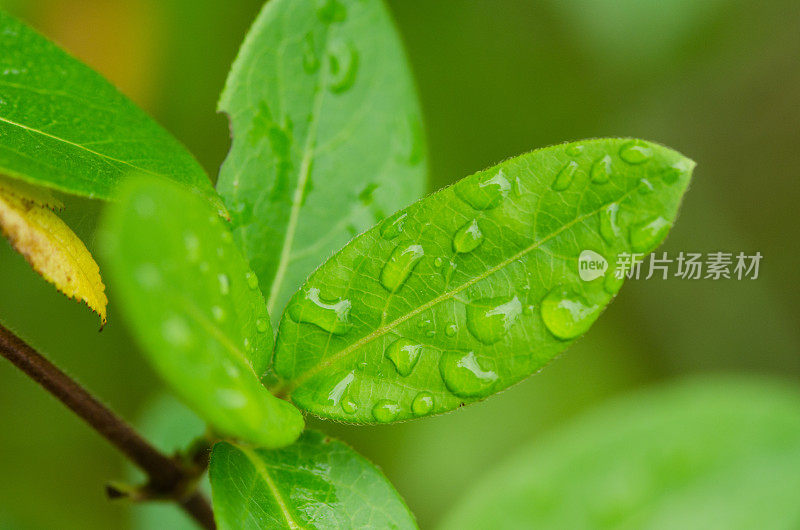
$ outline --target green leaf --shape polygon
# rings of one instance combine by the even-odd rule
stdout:
[[[386,422],[446,411],[503,389],[543,367],[589,328],[621,286],[613,273],[618,255],[627,252],[649,252],[661,242],[675,217],[694,163],[669,148],[640,140],[600,139],[548,147],[514,158],[469,177],[414,204],[359,237],[319,268],[290,302],[280,327],[274,369],[284,381],[281,391],[302,408],[320,416],[355,422]],[[579,278],[578,258],[587,249],[609,264],[604,276],[585,282]]]
[[[277,318],[290,297],[312,270],[355,235],[397,209],[419,198],[424,190],[426,158],[420,111],[409,69],[397,34],[382,0],[324,0],[318,1],[270,0],[255,21],[232,68],[218,107],[230,116],[233,135],[232,149],[222,168],[217,186],[232,214],[235,235],[262,284],[270,313]]]
[[[273,528],[416,528],[414,519],[400,496],[376,467],[343,443],[329,438],[315,431],[306,431],[294,445],[278,450],[253,449],[226,443],[217,444],[213,449],[210,471],[215,517],[220,529],[239,530]]]
[[[223,213],[224,207],[202,168],[184,147],[102,77],[33,30],[4,12],[0,12],[0,118],[0,173],[35,184],[78,195],[111,200],[120,183],[133,171],[170,179],[190,187],[203,196]]]
[[[800,472],[800,394],[796,385],[790,386],[782,382],[738,377],[697,378],[666,388],[642,393],[602,406],[547,436],[504,463],[461,500],[440,528],[444,529],[563,528],[681,528],[685,529],[730,528],[800,528]]]
[[[112,205],[105,223],[103,251],[109,266],[116,303],[122,308],[145,354],[156,370],[186,404],[221,434],[269,447],[281,446],[293,442],[303,429],[302,415],[287,402],[274,398],[259,381],[271,359],[273,337],[264,303],[255,278],[238,250],[224,221],[203,201],[195,195],[170,183],[148,179],[134,181],[122,189],[119,204]]]

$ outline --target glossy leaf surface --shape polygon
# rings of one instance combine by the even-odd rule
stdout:
[[[314,431],[306,431],[294,445],[278,450],[254,449],[221,442],[215,446],[211,458],[210,475],[216,521],[221,530],[255,530],[285,528],[389,528],[400,529],[417,528],[414,520],[402,499],[376,467],[346,445]]]
[[[129,173],[138,172],[173,180],[194,189],[220,210],[225,210],[203,169],[181,144],[102,77],[33,30],[7,14],[0,11],[0,164],[0,172],[31,183],[78,195],[106,199],[113,198],[116,189]]]
[[[382,0],[332,0],[316,1],[270,0],[251,29],[232,68],[219,107],[230,116],[233,138],[232,148],[222,168],[217,187],[231,211],[236,235],[260,280],[272,315],[279,316],[287,301],[311,271],[354,236],[397,209],[407,205],[422,195],[426,173],[425,150],[420,113],[411,76],[398,36]]]
[[[442,529],[492,529],[533,528],[551,529],[642,528],[652,529],[763,528],[796,528],[800,523],[800,503],[796,502],[800,485],[800,391],[782,382],[733,377],[729,378],[700,378],[669,387],[641,393],[606,404],[548,435],[502,464],[463,498],[442,525]]]
[[[220,434],[269,447],[290,444],[303,429],[303,420],[299,412],[287,402],[275,398],[260,384],[260,377],[271,359],[272,335],[269,320],[256,279],[238,250],[227,227],[215,211],[197,196],[172,184],[145,179],[124,188],[119,204],[113,205],[105,225],[104,248],[118,303],[122,308],[146,356],[161,376],[188,405]]]
[[[315,272],[290,302],[280,326],[274,369],[284,381],[280,388],[300,407],[320,416],[355,422],[390,422],[449,410],[499,391],[540,369],[588,329],[622,285],[613,272],[619,255],[650,252],[662,241],[673,222],[694,163],[671,149],[640,140],[602,139],[559,145],[528,153],[471,176],[420,201],[355,239]],[[609,264],[605,274],[584,282],[579,275],[579,256],[587,249]]]

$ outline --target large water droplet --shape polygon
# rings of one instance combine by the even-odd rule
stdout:
[[[630,164],[636,165],[646,163],[652,156],[652,149],[646,144],[638,140],[634,140],[623,145],[620,150],[619,155],[622,160]]]
[[[328,85],[331,92],[340,93],[347,91],[354,84],[359,61],[358,53],[350,43],[338,39],[331,44],[328,53],[329,74],[330,74]]]
[[[256,275],[251,271],[249,271],[245,274],[245,278],[250,289],[255,290],[258,286],[258,279]]]
[[[418,245],[411,245],[403,247],[396,247],[381,272],[380,280],[382,285],[391,292],[396,292],[403,285],[410,275],[413,270],[424,255],[424,250],[422,246]]]
[[[382,237],[388,240],[394,239],[402,233],[406,219],[408,214],[404,212],[398,212],[393,215],[382,222],[379,229]]]
[[[570,185],[579,166],[579,165],[575,160],[569,162],[560,170],[552,184],[552,189],[556,191],[562,191],[567,189]]]
[[[619,207],[619,203],[612,203],[605,208],[599,213],[600,217],[600,232],[602,237],[608,244],[612,244],[616,241],[620,234],[620,229],[617,222]]]
[[[453,240],[453,248],[456,253],[468,253],[474,250],[483,242],[484,236],[478,225],[477,219],[475,219],[462,226],[455,234]]]
[[[457,325],[453,323],[446,326],[445,332],[446,336],[451,337],[455,336],[458,330],[458,326]]]
[[[386,423],[393,421],[398,415],[400,411],[399,405],[395,401],[384,399],[379,401],[373,406],[372,413],[373,417],[379,422]]]
[[[518,297],[514,296],[513,298],[504,297],[486,298],[473,301],[466,307],[467,328],[477,339],[485,344],[490,345],[500,341],[508,332],[522,312],[522,305]]]
[[[408,376],[412,371],[418,360],[423,347],[422,345],[404,338],[398,338],[387,347],[385,354],[387,358],[391,360],[399,374],[403,376]]]
[[[472,176],[462,180],[456,184],[455,189],[457,195],[475,209],[480,210],[490,209],[498,206],[507,195],[511,188],[511,185],[501,170],[494,174],[485,174],[478,177]]]
[[[460,397],[482,397],[489,394],[498,379],[495,369],[494,359],[486,357],[478,358],[474,352],[466,352],[450,350],[442,354],[439,365],[441,376],[447,388],[454,394]]]
[[[352,325],[349,320],[349,314],[351,307],[350,299],[341,299],[335,302],[323,301],[320,296],[320,290],[316,288],[309,288],[306,292],[295,296],[290,303],[288,310],[289,316],[297,322],[303,322],[313,324],[330,333],[337,335],[343,335],[349,331]]]
[[[594,162],[591,168],[590,173],[591,181],[596,184],[602,184],[609,181],[611,173],[611,166],[612,160],[609,155],[605,155]]]
[[[423,391],[417,394],[412,402],[411,408],[412,412],[415,416],[420,416],[428,414],[432,411],[434,404],[434,399],[431,393]]]
[[[670,228],[670,224],[668,220],[659,216],[631,228],[630,235],[631,246],[635,252],[645,253],[650,251],[656,247],[665,236]]]
[[[549,331],[558,338],[566,340],[574,338],[586,332],[597,318],[602,310],[602,306],[589,302],[571,287],[561,285],[554,288],[543,299],[541,305],[541,314],[544,322]]]

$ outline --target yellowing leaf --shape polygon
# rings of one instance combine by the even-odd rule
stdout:
[[[105,324],[107,302],[104,285],[100,276],[98,266],[83,243],[61,219],[46,206],[59,204],[57,200],[49,201],[48,194],[32,188],[36,193],[32,194],[27,188],[18,187],[16,182],[2,181],[0,185],[0,229],[17,251],[23,255],[33,268],[60,291],[69,297],[83,301],[101,317],[101,322]]]

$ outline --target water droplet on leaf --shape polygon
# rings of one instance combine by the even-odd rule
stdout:
[[[484,236],[478,225],[477,219],[475,219],[462,226],[455,234],[453,240],[453,248],[456,253],[468,253],[475,249],[483,242]]]
[[[249,271],[245,274],[245,278],[247,282],[249,288],[253,290],[257,289],[258,285],[258,279],[256,275],[251,271]]]
[[[514,296],[514,298],[502,297],[478,299],[471,302],[466,308],[467,326],[472,335],[484,344],[491,345],[501,340],[517,320],[522,312],[522,305],[518,297]]]
[[[619,207],[619,203],[612,203],[605,208],[599,213],[600,217],[600,233],[604,240],[609,244],[613,244],[617,239],[620,234],[620,229],[617,222]]]
[[[268,324],[267,320],[262,318],[258,318],[256,321],[256,325],[257,331],[261,333],[265,333],[268,329]]]
[[[611,166],[612,160],[609,155],[605,155],[594,162],[591,168],[590,173],[591,181],[596,184],[602,184],[609,181],[611,173]]]
[[[393,421],[398,415],[400,411],[399,405],[395,401],[384,399],[379,401],[373,406],[372,413],[373,417],[379,422],[386,423]]]
[[[652,155],[652,149],[646,144],[638,140],[634,140],[623,145],[620,151],[619,155],[622,160],[630,164],[635,165],[642,164],[648,161]]]
[[[668,220],[659,216],[631,228],[630,235],[631,246],[635,252],[645,253],[650,251],[656,247],[665,236],[671,226]]]
[[[566,340],[574,338],[586,332],[597,318],[602,310],[602,306],[589,302],[572,288],[565,286],[556,286],[543,299],[541,305],[541,315],[548,330],[558,338]]]
[[[439,365],[441,376],[447,388],[454,394],[460,397],[482,397],[489,394],[498,379],[495,369],[494,360],[487,357],[478,358],[474,352],[466,352],[450,350],[442,354]]]
[[[575,161],[570,161],[560,170],[552,184],[552,189],[556,191],[562,191],[567,189],[570,185],[579,166],[579,164]]]
[[[434,399],[431,393],[423,391],[417,394],[413,401],[411,406],[412,412],[415,416],[420,416],[428,414],[432,411],[434,404]]]
[[[423,347],[422,345],[404,338],[398,338],[389,345],[385,353],[386,357],[391,360],[399,374],[403,376],[408,376],[412,371],[418,360]]]
[[[577,156],[581,154],[584,148],[584,146],[579,144],[571,144],[567,146],[566,151],[568,155],[573,156]]]
[[[486,174],[479,176],[471,176],[458,182],[455,186],[456,194],[463,200],[475,209],[480,210],[485,210],[493,208],[499,205],[508,194],[512,187],[501,169],[496,174]]]
[[[345,335],[352,326],[349,320],[349,314],[351,307],[350,299],[341,299],[335,302],[328,302],[321,299],[319,288],[309,288],[306,292],[295,295],[288,307],[288,314],[294,321],[313,324],[330,333],[337,335]]]
[[[330,75],[328,86],[331,92],[338,93],[344,92],[350,88],[354,84],[359,61],[358,53],[351,44],[341,40],[337,40],[332,43],[328,52],[329,70]]]
[[[383,238],[389,240],[396,238],[402,232],[408,214],[404,212],[398,212],[387,219],[380,225],[380,233]]]
[[[223,296],[228,295],[230,290],[230,282],[229,278],[226,274],[222,273],[218,275],[218,279],[220,292]]]
[[[396,247],[389,259],[382,269],[380,279],[382,285],[391,292],[396,292],[405,282],[424,255],[423,247],[419,245],[411,245],[404,247]]]
[[[211,307],[212,314],[215,320],[219,322],[223,321],[225,317],[225,312],[223,308],[215,305]]]

